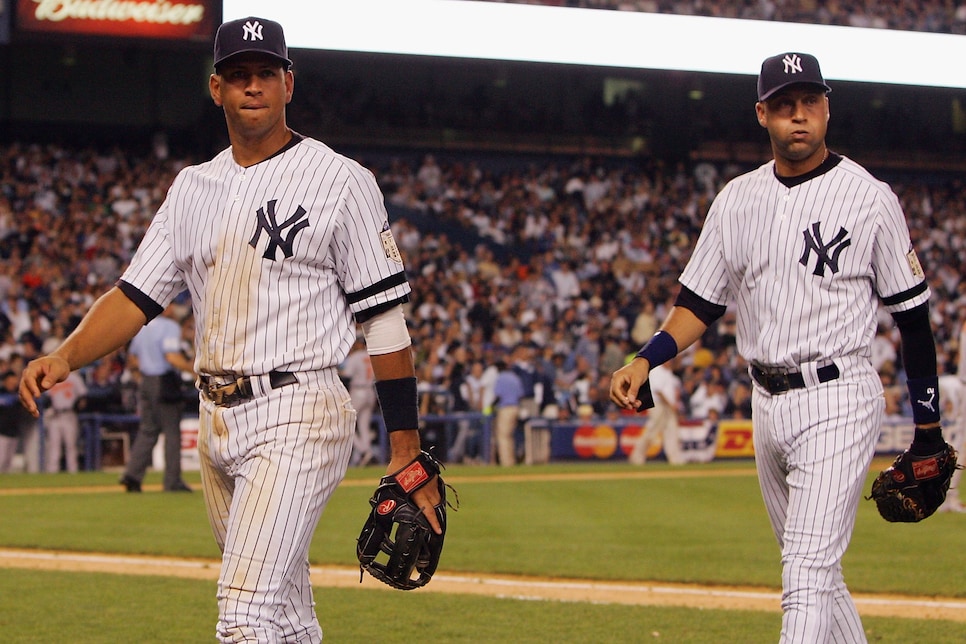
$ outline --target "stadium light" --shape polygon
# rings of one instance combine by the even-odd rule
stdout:
[[[890,84],[966,88],[966,75],[961,64],[966,58],[966,36],[890,30],[702,17],[461,0],[283,0],[223,0],[224,20],[256,15],[282,22],[291,48],[536,62],[612,67],[755,75],[764,57],[786,51],[805,51],[817,55],[827,79]]]

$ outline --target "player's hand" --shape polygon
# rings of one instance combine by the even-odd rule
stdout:
[[[394,474],[409,464],[420,453],[418,430],[404,430],[390,433],[391,449],[391,459],[387,466],[387,474]],[[437,484],[427,484],[412,493],[411,499],[419,508],[436,534],[442,534],[443,530],[436,515],[435,506],[442,503]]]
[[[411,496],[412,500],[417,506],[428,520],[430,525],[436,534],[442,534],[442,527],[439,522],[434,508],[441,503],[441,499],[438,488],[439,486],[433,482],[437,477],[434,476],[430,483],[413,492]],[[395,455],[387,467],[387,474],[394,474],[404,467],[413,459],[409,458],[396,460]]]
[[[648,379],[649,371],[649,362],[641,358],[636,358],[612,374],[610,389],[610,400],[623,410],[637,411],[642,402],[636,397],[642,385]]]
[[[33,417],[39,417],[39,411],[36,401],[42,394],[58,383],[66,379],[70,372],[70,366],[65,359],[55,356],[44,356],[28,363],[23,372],[19,388],[19,398],[22,404]]]
[[[436,480],[439,477],[433,477],[428,484],[413,493],[412,498],[429,522],[433,530],[437,534],[443,534],[443,531],[434,508],[442,502],[442,499],[439,492],[439,486]]]

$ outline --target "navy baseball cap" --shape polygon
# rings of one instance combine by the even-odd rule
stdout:
[[[284,64],[287,70],[293,63],[288,57],[288,52],[282,27],[279,23],[266,19],[254,17],[248,17],[223,23],[217,30],[214,45],[214,64],[216,68],[227,59],[237,54],[249,52],[256,52],[271,55]]]
[[[827,93],[832,91],[823,78],[818,61],[813,55],[801,53],[785,53],[766,58],[762,64],[758,80],[758,100],[763,101],[785,87],[795,84],[807,84],[819,86]]]

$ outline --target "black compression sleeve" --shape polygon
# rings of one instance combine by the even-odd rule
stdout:
[[[907,377],[911,379],[937,375],[937,357],[934,337],[932,332],[929,314],[928,303],[924,303],[907,311],[894,313],[893,317],[899,330],[901,338],[901,350],[903,362]]]
[[[675,301],[675,306],[686,308],[693,312],[697,318],[707,326],[711,326],[716,320],[723,316],[726,311],[726,306],[722,305],[717,305],[702,298],[686,287],[682,285],[681,289]]]

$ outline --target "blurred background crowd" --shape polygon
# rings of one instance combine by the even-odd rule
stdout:
[[[523,362],[544,387],[536,411],[567,419],[588,406],[599,416],[617,414],[606,394],[610,374],[653,333],[677,294],[677,278],[691,251],[714,193],[742,167],[702,162],[694,165],[591,158],[489,159],[484,166],[471,155],[440,158],[432,153],[387,156],[376,151],[363,161],[374,171],[386,197],[390,218],[414,290],[407,314],[417,358],[424,413],[486,410],[492,401],[490,394],[470,395],[470,385],[487,389],[500,369]],[[0,372],[17,374],[27,360],[54,347],[77,323],[93,301],[118,279],[177,171],[194,159],[133,155],[120,149],[74,149],[57,145],[16,144],[3,148],[0,166]],[[915,244],[929,276],[933,295],[931,305],[942,373],[955,370],[958,331],[966,314],[966,283],[961,279],[966,245],[966,197],[961,180],[924,176],[892,182],[909,220]],[[689,418],[748,417],[749,382],[745,366],[735,350],[733,319],[730,312],[673,365],[682,382],[681,415]],[[122,350],[83,371],[93,409],[133,413],[133,397],[122,393],[133,378]],[[889,414],[909,414],[897,334],[890,316],[883,311],[873,358],[889,394]]]

